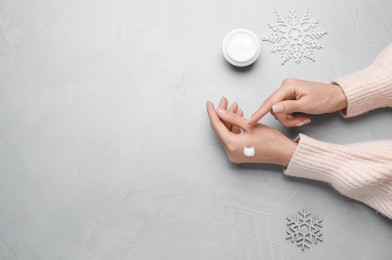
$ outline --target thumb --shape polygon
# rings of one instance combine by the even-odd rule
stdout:
[[[272,111],[275,113],[280,113],[291,114],[295,112],[303,112],[303,102],[300,101],[302,100],[286,100],[277,103],[272,106]]]

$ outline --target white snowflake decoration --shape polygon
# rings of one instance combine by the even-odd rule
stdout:
[[[321,231],[322,225],[322,219],[320,219],[316,216],[312,218],[311,214],[305,207],[302,212],[298,211],[299,215],[287,217],[287,227],[288,227],[286,240],[291,240],[292,243],[296,243],[298,247],[301,247],[302,251],[306,248],[304,247],[310,248],[311,243],[317,244],[319,240],[322,243],[322,235]]]
[[[310,60],[314,61],[314,50],[321,49],[321,45],[317,40],[328,32],[316,28],[320,20],[309,20],[309,10],[306,10],[297,14],[296,11],[289,11],[289,15],[283,15],[276,11],[277,23],[275,24],[268,24],[269,28],[274,32],[262,38],[263,41],[267,41],[275,45],[270,52],[275,53],[281,53],[281,64],[284,65],[289,60],[293,58],[296,63],[299,64],[302,58],[306,58]]]

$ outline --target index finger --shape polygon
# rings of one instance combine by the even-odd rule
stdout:
[[[285,100],[286,96],[286,94],[285,90],[280,87],[268,98],[267,98],[254,114],[252,115],[248,121],[249,126],[250,125],[254,125],[256,123],[271,110],[273,105],[278,102]]]
[[[241,128],[244,130],[249,132],[251,127],[247,124],[247,120],[241,115],[233,112],[220,109],[217,109],[218,114],[219,112],[218,117],[224,121],[229,123],[233,125]]]
[[[208,100],[206,104],[207,106],[207,110],[211,126],[214,130],[218,136],[222,141],[224,144],[228,139],[228,137],[230,134],[229,130],[226,127],[220,119],[216,113],[213,104],[209,101]]]

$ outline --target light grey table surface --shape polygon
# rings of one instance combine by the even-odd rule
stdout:
[[[248,116],[288,77],[328,82],[341,75],[359,70],[369,65],[380,51],[392,41],[392,1],[373,1],[173,0],[50,0],[0,0],[0,259],[287,259],[392,259],[392,222],[365,205],[343,197],[327,184],[283,176],[281,167],[262,165],[234,165],[228,162],[219,141],[210,128],[204,102],[209,99],[216,103],[223,94],[231,101],[237,101]],[[319,41],[324,47],[315,53],[316,62],[305,60],[298,66],[292,60],[282,67],[279,55],[270,53],[271,43],[261,42],[261,58],[249,70],[237,71],[223,60],[221,49],[222,39],[231,29],[244,28],[252,30],[260,37],[271,32],[267,24],[276,22],[275,11],[304,10],[308,8],[312,19],[320,19],[319,28],[329,32]],[[310,126],[287,130],[269,115],[262,122],[279,129],[292,138],[300,132],[320,140],[335,143],[348,143],[392,138],[392,115],[389,109],[375,111],[349,120],[337,114],[312,117]],[[286,238],[286,217],[305,207],[324,220],[324,241],[303,252]]]

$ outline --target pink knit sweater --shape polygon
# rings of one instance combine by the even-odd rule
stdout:
[[[341,193],[356,200],[361,201],[392,219],[392,140],[367,142],[345,145],[333,144],[319,141],[302,134],[295,139],[298,143],[296,150],[288,166],[284,171],[286,175],[313,179],[328,182]],[[333,82],[341,86],[347,98],[348,106],[341,114],[346,118],[355,116],[380,107],[392,107],[392,43],[377,57],[372,65],[361,71],[338,78]]]

